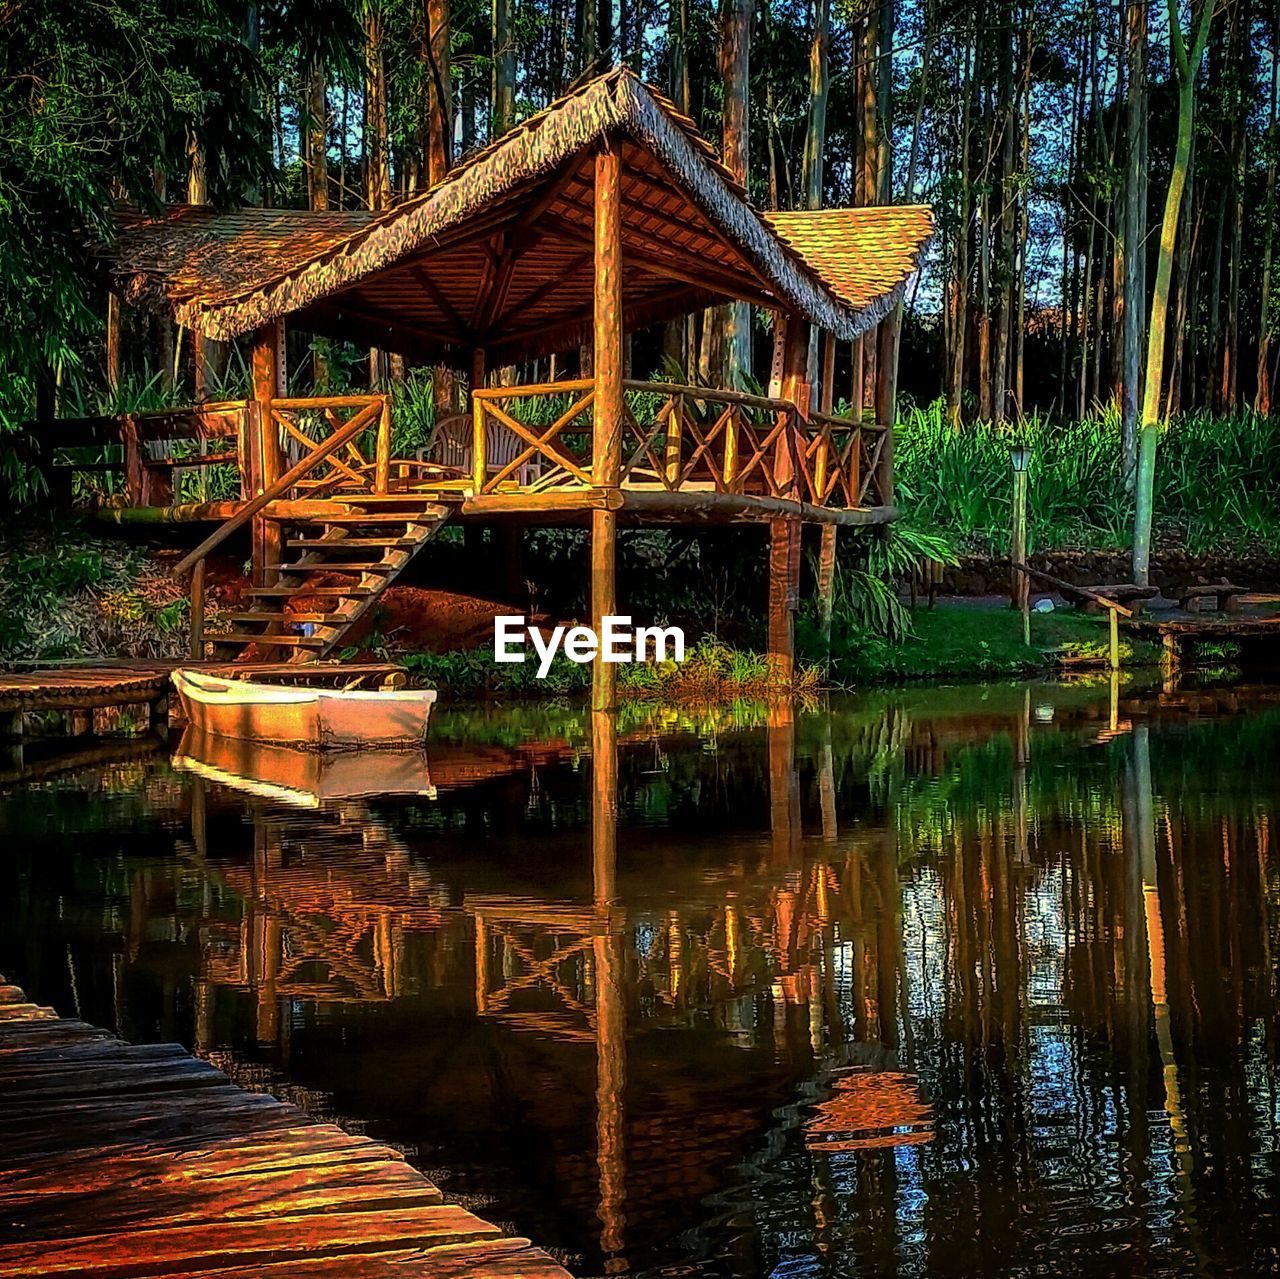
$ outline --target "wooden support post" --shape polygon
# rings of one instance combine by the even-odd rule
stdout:
[[[1181,660],[1181,644],[1177,634],[1166,630],[1162,635],[1162,649],[1161,668],[1163,681],[1167,684],[1175,683],[1180,672]]]
[[[879,326],[879,377],[877,387],[876,417],[886,430],[877,463],[876,485],[881,505],[891,505],[894,501],[894,434],[896,415],[899,347],[900,343],[902,302],[899,302],[894,314]]]
[[[621,181],[621,155],[617,147],[601,150],[595,156],[594,201],[594,295],[593,374],[594,386],[592,476],[596,488],[615,489],[620,485],[623,408]],[[597,636],[602,632],[604,617],[616,614],[616,510],[596,509],[592,511],[591,584],[592,624]],[[593,664],[592,709],[611,709],[616,699],[616,666],[597,657]]]
[[[146,479],[142,464],[142,447],[139,439],[136,421],[132,414],[123,417],[121,421],[121,434],[123,451],[125,487],[127,496],[127,503],[131,508],[145,505]]]
[[[825,658],[830,660],[835,574],[836,568],[838,527],[833,524],[821,525],[817,581],[819,608],[820,638]]]
[[[789,685],[794,677],[794,612],[796,604],[795,571],[798,567],[799,522],[789,518],[778,518],[769,521],[768,609],[767,646],[772,675],[778,682]]]
[[[190,632],[189,655],[193,661],[202,661],[204,657],[204,642],[205,593],[207,562],[206,558],[201,558],[195,564],[192,575],[190,597]]]
[[[1117,672],[1120,668],[1120,657],[1118,627],[1118,612],[1113,608],[1108,610],[1109,622],[1109,637],[1110,669]]]
[[[282,323],[273,322],[257,330],[254,336],[251,361],[254,412],[250,416],[254,496],[270,487],[282,475],[282,462],[278,431],[270,411],[271,401],[282,395],[284,349]],[[283,525],[259,515],[253,522],[252,555],[252,574],[255,585],[271,585],[276,575],[268,566],[279,563],[283,547]]]
[[[375,493],[386,494],[389,488],[392,444],[392,411],[391,396],[388,394],[383,397],[376,438],[375,467]]]
[[[617,875],[616,852],[618,763],[617,756],[616,720],[611,711],[591,711],[592,784],[592,838],[594,903],[598,914],[607,916],[617,902]]]
[[[1027,471],[1018,468],[1013,474],[1013,500],[1011,542],[1011,561],[1015,567],[1011,574],[1011,606],[1025,611],[1029,606],[1030,578],[1028,574],[1016,570],[1026,566],[1027,537]]]
[[[792,517],[770,520],[768,628],[768,654],[775,679],[789,685],[794,677],[794,613],[798,600],[800,561],[800,522]],[[789,430],[780,433],[773,465],[775,484],[782,494],[799,496],[799,479],[796,466],[797,450],[805,436],[810,403],[810,388],[808,380],[809,324],[792,313],[786,317],[781,346],[781,396],[796,407]]]
[[[738,477],[739,465],[739,434],[738,411],[735,406],[729,404],[726,408],[727,418],[724,430],[724,448],[722,474],[725,489],[733,492]]]
[[[470,392],[472,399],[473,447],[472,468],[474,494],[483,493],[487,475],[486,418],[483,400],[474,394],[484,386],[486,375],[486,353],[484,348],[473,348],[470,384]]]
[[[819,606],[820,638],[825,659],[830,660],[834,586],[837,550],[837,525],[825,524],[821,526],[817,589]],[[822,340],[821,378],[819,392],[820,412],[830,415],[833,411],[834,391],[835,339],[831,333],[823,333]],[[822,494],[825,488],[826,446],[824,442],[815,466],[815,502],[822,503]],[[855,456],[859,450],[855,447],[852,451]]]
[[[775,484],[784,496],[799,497],[799,476],[796,465],[797,449],[802,449],[807,430],[811,391],[808,379],[809,324],[799,316],[791,315],[786,320],[782,365],[781,397],[795,406],[795,414],[788,430],[779,434],[774,462]]]

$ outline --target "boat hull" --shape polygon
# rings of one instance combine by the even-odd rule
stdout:
[[[339,690],[282,686],[226,679],[180,668],[171,676],[185,716],[192,727],[204,733],[251,741],[278,743],[314,749],[376,749],[417,745],[424,741],[436,693],[432,690]]]

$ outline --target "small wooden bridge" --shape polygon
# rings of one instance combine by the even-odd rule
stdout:
[[[524,1239],[510,1237],[459,1206],[444,1203],[437,1187],[387,1146],[311,1120],[298,1108],[235,1086],[219,1071],[175,1045],[129,1046],[107,1032],[30,1003],[21,990],[0,980],[0,1276],[148,1279],[152,1276],[360,1279],[567,1279],[567,1272]]]

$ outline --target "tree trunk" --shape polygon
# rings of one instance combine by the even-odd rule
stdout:
[[[1137,438],[1142,370],[1142,345],[1146,315],[1143,262],[1146,233],[1146,213],[1144,197],[1147,97],[1146,56],[1148,34],[1146,0],[1127,0],[1128,81],[1126,95],[1126,166],[1122,236],[1124,269],[1122,299],[1123,366],[1121,411],[1122,433],[1122,470],[1131,489],[1137,457]]]
[[[366,202],[370,210],[381,210],[390,206],[391,193],[385,63],[384,59],[382,11],[376,2],[367,7],[365,18],[365,128]],[[387,378],[381,351],[371,347],[369,359],[369,382],[371,387],[379,387]]]
[[[1203,0],[1196,21],[1195,40],[1189,57],[1185,46],[1177,0],[1168,0],[1169,36],[1172,58],[1177,70],[1179,86],[1177,139],[1164,211],[1148,337],[1147,368],[1143,404],[1143,421],[1140,438],[1133,547],[1133,575],[1136,583],[1148,584],[1154,491],[1154,475],[1159,424],[1170,286],[1182,201],[1186,185],[1194,127],[1196,78],[1211,26],[1214,6],[1213,0]]]
[[[803,156],[804,185],[807,209],[820,209],[823,202],[823,153],[826,141],[826,125],[829,90],[828,64],[830,40],[829,0],[813,0],[813,21],[809,59],[809,109]]]
[[[750,0],[722,0],[720,66],[723,94],[723,161],[735,178],[745,186],[747,182],[749,162],[749,131],[748,127],[750,47],[753,6]],[[724,379],[729,387],[739,387],[750,373],[750,306],[743,302],[734,302],[724,308]],[[713,347],[708,360],[709,372],[714,351]]]
[[[1277,328],[1277,311],[1280,306],[1280,299],[1272,298],[1277,189],[1277,162],[1280,149],[1280,126],[1277,113],[1280,96],[1280,2],[1273,5],[1272,30],[1272,56],[1269,119],[1267,135],[1267,162],[1266,199],[1264,209],[1264,245],[1254,407],[1260,415],[1269,415],[1271,408],[1271,348]]]
[[[492,0],[492,32],[493,54],[492,85],[492,137],[497,137],[507,132],[515,123],[515,95],[516,53],[513,29],[513,0]]]

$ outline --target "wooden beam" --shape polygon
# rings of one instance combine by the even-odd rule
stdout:
[[[704,522],[763,521],[784,517],[809,523],[859,527],[890,523],[898,517],[896,507],[882,507],[854,509],[821,507],[805,502],[764,495],[716,492],[712,490],[671,492],[660,488],[640,490],[624,488],[622,492],[621,514],[643,520],[688,523]]]
[[[701,262],[696,269],[664,256],[665,247],[639,248],[628,242],[628,237],[639,237],[633,228],[627,228],[623,241],[623,252],[626,259],[651,267],[655,273],[735,298],[768,307],[777,306],[777,299],[770,293],[756,288],[744,287],[744,278],[734,275],[727,267],[722,271],[708,268]],[[554,217],[547,220],[562,240],[572,243],[591,244],[590,232],[563,218]]]
[[[456,347],[468,345],[468,334],[451,335],[399,317],[388,318],[363,309],[339,295],[325,301],[331,310],[338,313],[338,318],[345,314],[377,329],[382,329],[389,337],[398,329],[430,344]]]
[[[410,273],[441,311],[447,320],[457,329],[460,341],[472,340],[474,336],[472,331],[428,271],[419,264],[410,268]]]
[[[592,261],[592,253],[584,253],[576,257],[553,278],[541,285],[516,304],[516,308],[509,308],[504,304],[500,312],[491,319],[482,336],[492,335],[502,337],[499,327],[513,309],[527,310],[541,303],[572,282],[575,274]]]

